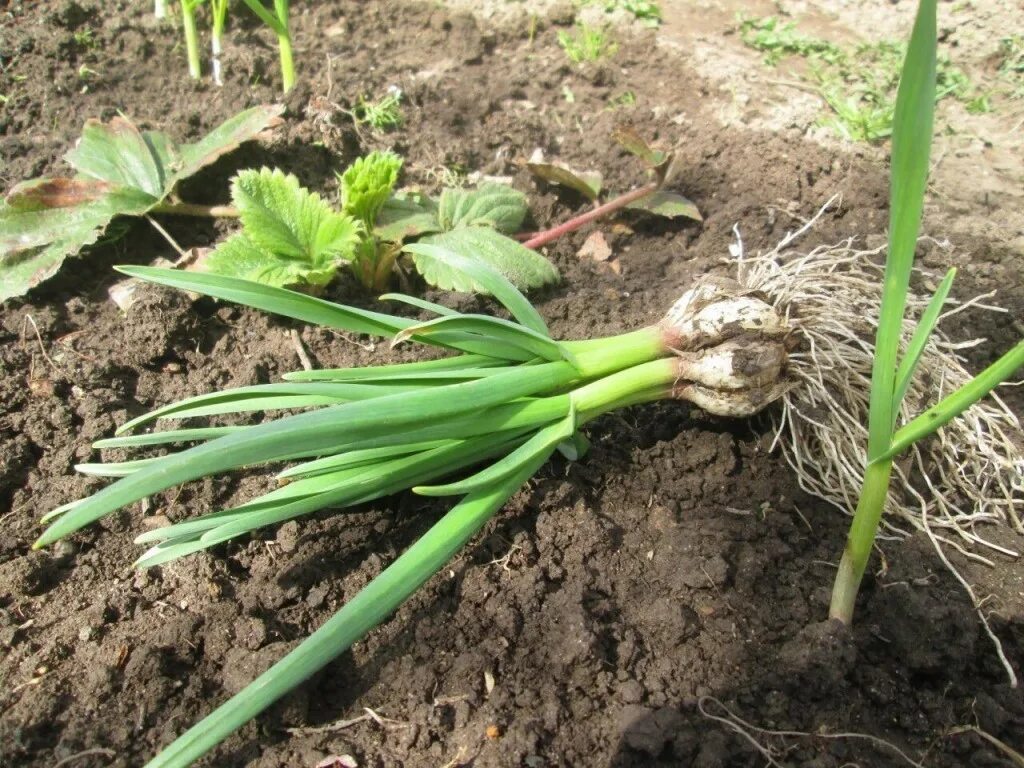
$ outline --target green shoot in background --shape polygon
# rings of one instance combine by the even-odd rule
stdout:
[[[400,127],[403,121],[403,117],[401,109],[402,91],[396,86],[391,86],[383,97],[375,101],[361,95],[352,109],[351,116],[356,123],[370,126],[374,130],[383,132]]]
[[[563,30],[559,31],[557,37],[559,43],[572,63],[579,64],[590,62],[594,62],[613,56],[617,50],[617,44],[610,37],[606,28],[598,27],[579,22],[575,34]]]
[[[263,4],[262,0],[243,0],[246,4],[276,35],[278,41],[283,89],[286,93],[294,86],[295,76],[289,22],[289,0],[273,0],[273,13]]]
[[[229,0],[210,0],[211,26],[211,59],[212,77],[215,84],[219,86],[223,85],[221,58],[224,28],[226,23]]]
[[[782,23],[776,16],[757,19],[741,19],[740,32],[743,42],[750,47],[765,53],[765,63],[774,66],[787,56],[804,58],[810,68],[806,76],[834,114],[820,122],[849,141],[878,141],[891,136],[895,107],[895,96],[906,48],[901,42],[885,41],[859,44],[853,47],[844,47],[827,40],[807,35],[799,31],[794,23]],[[937,57],[935,99],[939,100],[949,97],[962,101],[972,113],[987,111],[987,99],[973,87],[965,74],[945,57]]]
[[[190,77],[198,80],[201,76],[200,49],[199,44],[195,13],[197,8],[202,4],[203,0],[180,0],[180,5],[188,66]]]
[[[921,0],[902,72],[894,110],[891,165],[889,243],[870,392],[867,461],[862,488],[833,589],[830,616],[851,623],[856,599],[887,499],[894,458],[918,440],[926,438],[1012,376],[1024,363],[1024,340],[970,382],[906,424],[897,425],[900,405],[921,353],[934,328],[956,272],[950,269],[900,356],[902,329],[927,180],[936,96],[936,0]]]

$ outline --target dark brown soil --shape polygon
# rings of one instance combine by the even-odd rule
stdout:
[[[752,733],[790,767],[906,766],[886,740],[928,766],[1011,766],[1013,760],[980,736],[948,732],[971,724],[1020,751],[1024,698],[1010,689],[966,596],[922,541],[883,542],[851,631],[822,621],[847,520],[799,490],[761,422],[725,423],[683,405],[661,404],[605,417],[590,430],[594,450],[580,463],[551,462],[456,560],[369,638],[216,750],[206,765],[314,767],[327,756],[351,754],[361,766],[761,766],[766,762],[750,743],[715,719],[725,707],[755,726],[814,734],[781,738]],[[0,327],[0,644],[0,765],[138,766],[312,631],[441,515],[446,506],[408,494],[342,515],[320,515],[150,572],[132,572],[134,532],[164,516],[174,520],[252,493],[260,477],[206,480],[122,512],[46,552],[30,552],[40,515],[99,486],[71,471],[124,418],[177,398],[221,387],[269,381],[298,364],[285,321],[153,289],[125,317],[106,297],[114,264],[174,255],[149,226],[133,222],[122,238],[76,260],[28,297],[5,304]],[[836,191],[844,192],[843,207],[810,235],[815,243],[885,231],[886,169],[854,155],[831,155],[795,135],[728,132],[714,122],[700,81],[640,32],[609,64],[570,68],[543,17],[531,41],[528,29],[491,30],[430,4],[295,3],[300,86],[287,98],[288,122],[270,145],[246,147],[218,163],[184,190],[195,201],[223,201],[228,177],[241,166],[274,164],[331,194],[334,172],[367,148],[390,145],[407,157],[406,181],[433,188],[442,167],[508,174],[530,195],[535,225],[547,225],[585,207],[580,199],[537,187],[521,167],[535,146],[571,164],[602,169],[614,189],[638,182],[636,164],[608,138],[613,125],[630,121],[646,136],[680,147],[677,189],[700,205],[703,225],[624,218],[633,230],[608,231],[623,270],[620,276],[574,256],[586,233],[577,233],[550,249],[565,282],[535,298],[558,336],[617,333],[654,321],[696,275],[721,266],[737,222],[749,250],[770,245]],[[154,23],[147,2],[13,2],[0,20],[2,184],[56,170],[85,118],[124,112],[141,124],[193,139],[240,108],[277,97],[274,47],[240,12],[225,59],[225,88],[188,82],[174,29]],[[989,326],[967,315],[963,330],[992,338],[976,364],[1010,343],[1024,304],[1020,260],[994,241],[962,244],[958,258],[973,267],[958,289],[965,295],[997,284],[1012,313]],[[394,83],[407,93],[404,128],[387,136],[359,135],[334,107]],[[1004,561],[992,621],[1018,671],[1024,664],[1020,566]],[[313,327],[300,335],[319,366],[354,365],[387,359],[389,353]],[[182,220],[164,222],[179,243],[202,246],[221,236],[220,227]],[[331,731],[322,726],[363,715],[368,707],[381,717]],[[343,281],[331,298],[368,303],[354,286]],[[636,106],[609,110],[607,100],[633,90]],[[81,64],[100,73],[82,93]],[[935,250],[925,264],[942,267],[950,256]]]

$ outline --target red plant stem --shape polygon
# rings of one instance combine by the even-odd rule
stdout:
[[[534,249],[553,241],[570,232],[574,231],[591,222],[625,207],[629,204],[656,192],[661,185],[657,182],[650,183],[619,196],[585,213],[575,217],[553,228],[537,233],[524,242],[525,247]]]

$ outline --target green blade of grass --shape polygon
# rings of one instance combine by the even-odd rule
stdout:
[[[956,268],[951,268],[943,279],[922,315],[896,372],[893,408],[893,429],[895,429],[900,407],[927,343],[936,325],[955,278]]]
[[[501,274],[482,262],[465,258],[444,247],[423,243],[412,243],[404,246],[403,250],[411,253],[424,255],[437,260],[465,274],[502,304],[519,323],[545,336],[550,337],[550,332],[540,314],[519,290]]]
[[[869,422],[868,456],[871,461],[888,450],[894,423],[896,366],[909,281],[920,224],[928,172],[933,125],[936,72],[936,15],[935,0],[921,0],[904,64],[896,101],[892,145],[889,238],[889,247],[885,273],[869,404]]]
[[[287,35],[288,31],[282,21],[273,13],[264,6],[260,0],[243,0],[253,13],[278,36],[282,36]]]
[[[147,768],[186,768],[244,724],[341,654],[389,616],[416,590],[451,559],[537,470],[549,457],[539,455],[534,461],[496,486],[466,497],[449,512],[390,566],[365,587],[321,628],[243,690],[181,736],[148,764]]]
[[[912,420],[896,432],[890,448],[875,460],[877,462],[892,459],[918,441],[930,435],[992,391],[996,387],[1013,376],[1016,371],[1024,365],[1024,341],[1021,341],[965,385],[942,400]]]

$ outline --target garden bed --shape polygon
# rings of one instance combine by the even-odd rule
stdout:
[[[966,596],[923,537],[881,542],[851,631],[823,621],[848,519],[801,490],[773,443],[767,418],[736,424],[672,403],[639,407],[600,419],[589,431],[594,449],[578,464],[554,459],[506,507],[465,552],[370,637],[217,749],[206,765],[315,766],[327,756],[351,754],[360,766],[754,766],[765,762],[749,741],[714,718],[732,713],[757,727],[817,734],[782,738],[747,730],[790,766],[907,765],[886,741],[928,766],[1014,765],[996,745],[955,728],[972,725],[1020,751],[1024,698],[1007,680]],[[96,248],[24,298],[6,303],[0,321],[0,540],[0,764],[22,766],[139,765],[317,627],[442,514],[448,503],[406,494],[337,515],[322,514],[143,573],[132,571],[138,530],[249,497],[265,483],[258,474],[196,483],[119,513],[47,551],[30,552],[40,515],[98,486],[71,467],[94,456],[88,444],[148,408],[209,389],[267,382],[299,366],[292,328],[318,367],[363,365],[402,354],[350,337],[159,289],[148,290],[125,316],[106,296],[117,277],[109,266],[177,256],[145,221],[133,221],[122,237]],[[712,88],[641,29],[622,39],[614,60],[574,67],[555,42],[555,29],[572,19],[558,8],[529,25],[492,27],[434,4],[298,3],[293,11],[299,85],[286,99],[285,123],[271,139],[231,154],[186,184],[189,200],[223,203],[229,177],[243,166],[274,165],[332,196],[336,172],[366,149],[392,147],[406,158],[403,181],[434,192],[442,179],[467,170],[508,177],[529,196],[538,229],[586,209],[575,195],[536,185],[523,164],[536,147],[573,166],[600,169],[616,190],[637,183],[636,163],[610,137],[623,122],[655,142],[678,146],[675,189],[699,205],[704,223],[624,216],[606,232],[618,269],[576,255],[588,232],[575,233],[547,249],[563,276],[562,284],[532,296],[557,338],[594,336],[650,325],[700,273],[726,272],[736,224],[748,251],[770,248],[838,191],[843,202],[807,235],[807,246],[885,233],[887,172],[876,153],[843,153],[806,140],[801,130],[749,131],[717,121]],[[3,23],[2,186],[55,170],[86,119],[124,112],[139,124],[193,140],[242,108],[279,97],[271,38],[240,16],[224,58],[225,87],[187,80],[174,29],[154,22],[148,3],[14,3]],[[1021,256],[996,238],[923,246],[925,268],[970,263],[957,284],[961,298],[997,287],[1007,315],[963,314],[954,333],[991,339],[970,361],[978,367],[1016,340],[1024,305]],[[1016,669],[1024,668],[1024,565],[1000,558],[999,570],[967,569],[992,600],[990,619]],[[395,84],[405,93],[404,126],[390,134],[357,131],[336,107]],[[226,225],[163,218],[169,234],[185,247],[209,245],[229,230]],[[327,298],[373,307],[354,280],[342,279]],[[485,300],[427,292],[464,308],[489,309]],[[942,207],[929,210],[925,230],[943,236]],[[1018,414],[1024,410],[1018,389],[1006,398]]]

